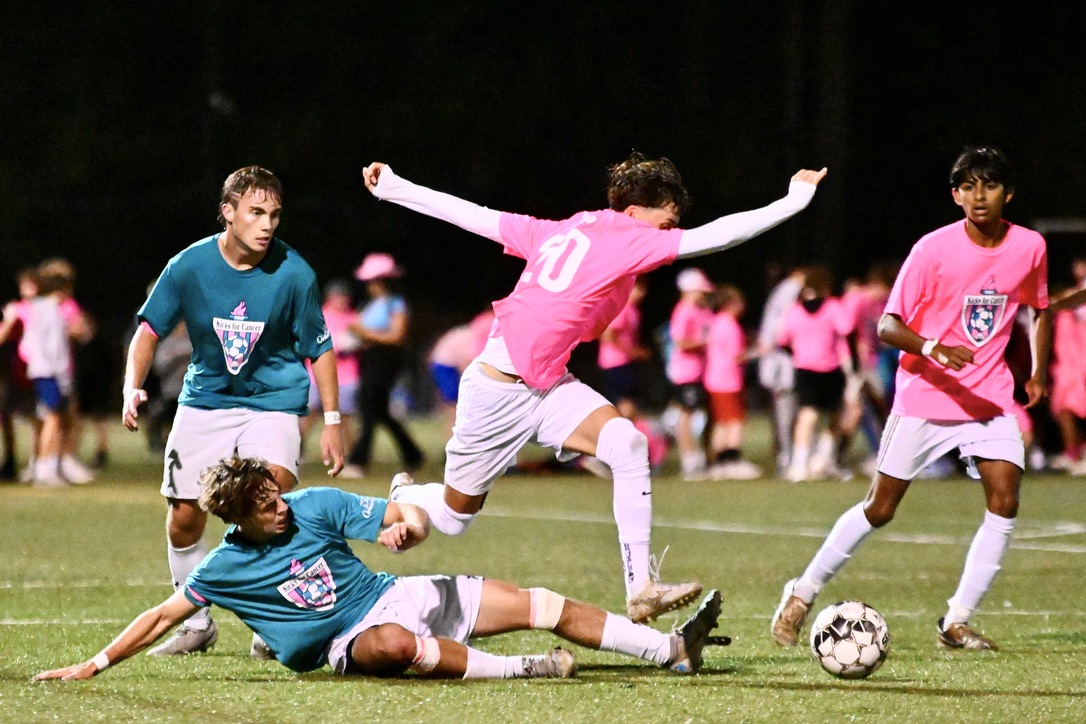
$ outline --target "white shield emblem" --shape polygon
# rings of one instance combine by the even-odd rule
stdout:
[[[245,301],[242,301],[231,313],[232,318],[226,319],[217,317],[213,318],[213,326],[222,346],[228,371],[233,375],[237,375],[241,369],[250,359],[251,353],[263,331],[265,322],[247,321]]]
[[[1001,325],[1007,305],[1008,295],[1002,294],[997,294],[990,290],[983,290],[981,294],[975,295],[966,295],[963,305],[962,318],[963,329],[968,340],[972,342],[979,347],[991,340]]]
[[[322,556],[316,563],[306,569],[297,559],[291,562],[291,579],[278,586],[279,593],[300,608],[306,609],[325,610],[332,608],[336,602],[336,583],[324,558]]]

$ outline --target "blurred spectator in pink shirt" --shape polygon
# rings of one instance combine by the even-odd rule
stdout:
[[[710,477],[715,480],[732,479],[747,480],[761,477],[763,471],[759,466],[743,458],[741,453],[746,415],[746,408],[743,366],[750,358],[746,345],[745,335],[739,321],[745,311],[745,297],[735,285],[725,284],[719,287],[714,298],[714,306],[717,310],[710,326],[706,352],[705,387],[708,394],[711,424],[710,443],[711,464],[709,470]]]
[[[709,296],[716,288],[700,269],[688,268],[680,272],[676,281],[681,296],[670,317],[669,334],[672,346],[667,365],[667,376],[673,387],[673,398],[679,409],[675,430],[675,436],[680,457],[681,471],[684,479],[700,479],[706,476],[706,463],[704,449],[693,429],[693,417],[695,412],[706,409],[706,394],[703,384],[706,344],[713,313],[709,306]]]
[[[836,466],[836,447],[840,432],[839,423],[845,388],[845,375],[842,366],[843,342],[852,330],[851,320],[838,299],[831,296],[832,276],[826,267],[809,268],[804,287],[797,302],[790,308],[781,325],[778,340],[781,346],[791,348],[795,370],[795,389],[799,407],[793,437],[793,453],[787,476],[793,482],[822,477],[841,478],[850,477]],[[821,417],[826,421],[820,436],[817,453],[812,460],[812,444]]]

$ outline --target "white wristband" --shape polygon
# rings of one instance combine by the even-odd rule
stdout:
[[[935,346],[939,344],[939,339],[927,339],[924,343],[921,349],[921,354],[926,357],[930,357]]]
[[[91,663],[95,664],[98,672],[102,671],[109,667],[110,661],[108,656],[104,650],[92,658]]]
[[[324,423],[327,425],[337,425],[341,423],[341,415],[339,411],[328,411],[324,413]]]

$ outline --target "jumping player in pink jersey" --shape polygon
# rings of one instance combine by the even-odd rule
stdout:
[[[803,574],[787,583],[770,628],[777,644],[795,646],[814,598],[873,530],[889,523],[911,482],[926,465],[956,447],[970,471],[983,484],[987,510],[967,555],[960,583],[937,627],[938,642],[947,647],[974,650],[998,650],[995,643],[971,628],[968,622],[999,570],[1015,524],[1025,455],[1022,436],[1013,413],[1013,378],[1003,356],[1020,304],[1036,309],[1030,337],[1034,360],[1032,375],[1025,386],[1031,408],[1046,395],[1048,353],[1051,339],[1045,241],[1038,233],[1003,220],[1001,212],[1014,193],[1009,162],[998,149],[969,147],[956,159],[950,177],[953,200],[964,209],[965,219],[928,233],[915,245],[897,277],[878,328],[879,338],[902,351],[893,406],[881,443],[877,472],[865,500],[843,514]]]
[[[498,242],[507,253],[526,260],[525,269],[511,295],[493,304],[497,318],[486,347],[463,374],[453,437],[446,446],[445,484],[397,486],[390,497],[425,508],[437,530],[449,535],[461,534],[479,511],[490,489],[526,443],[533,441],[556,450],[563,459],[580,453],[594,456],[611,468],[614,484],[614,514],[618,528],[629,618],[642,623],[691,602],[701,591],[699,583],[664,585],[650,571],[651,488],[646,438],[600,394],[571,376],[565,366],[578,343],[597,339],[626,303],[637,276],[671,262],[732,247],[783,222],[807,206],[826,171],[801,170],[792,179],[787,196],[763,208],[727,216],[687,232],[676,227],[690,199],[672,162],[635,155],[610,169],[607,209],[580,212],[567,219],[555,221],[496,211],[405,181],[384,164],[374,163],[364,170],[365,185],[377,198],[394,202]]]

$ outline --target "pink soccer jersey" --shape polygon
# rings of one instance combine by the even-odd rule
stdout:
[[[836,298],[827,298],[813,315],[805,309],[801,302],[794,303],[785,314],[778,333],[778,344],[791,347],[795,368],[818,372],[828,372],[838,369],[841,365],[843,341],[854,323],[852,317]]]
[[[499,326],[515,370],[531,388],[546,389],[562,378],[572,350],[578,343],[596,339],[625,305],[637,276],[675,260],[682,229],[661,230],[619,212],[604,210],[579,213],[567,220],[551,221],[510,213],[501,213],[499,228],[506,253],[526,260],[525,269],[511,294],[494,304]]]
[[[893,286],[885,311],[899,316],[914,332],[948,346],[966,346],[974,350],[974,362],[957,372],[923,356],[902,353],[896,380],[893,414],[935,420],[984,420],[1012,411],[1013,377],[1003,357],[1017,310],[1021,303],[1041,310],[1048,306],[1046,245],[1037,232],[1011,224],[1002,243],[993,249],[979,247],[967,237],[964,219],[934,231],[921,238],[910,252]]]
[[[1050,403],[1053,414],[1068,411],[1080,418],[1086,418],[1086,319],[1082,319],[1078,311],[1065,310],[1057,313],[1054,322],[1054,333],[1052,351]]]
[[[601,337],[598,353],[598,364],[601,369],[611,369],[628,364],[632,361],[628,350],[636,348],[640,342],[641,313],[637,305],[628,302],[606,329],[614,335],[614,341],[609,341]]]
[[[742,367],[739,361],[744,352],[745,338],[742,328],[733,314],[721,312],[715,315],[710,326],[706,354],[706,364],[704,376],[704,387],[708,392],[723,393],[737,392],[743,389]]]
[[[705,370],[705,350],[704,345],[708,339],[709,330],[714,316],[712,311],[681,298],[673,310],[669,325],[671,340],[702,344],[698,349],[684,350],[675,345],[670,354],[667,366],[667,376],[672,383],[678,385],[702,382]]]

